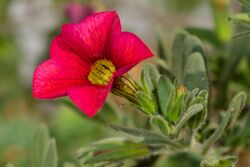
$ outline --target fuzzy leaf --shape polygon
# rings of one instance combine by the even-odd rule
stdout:
[[[188,126],[193,129],[202,127],[204,124],[207,118],[208,112],[207,114],[208,110],[208,105],[207,107],[208,99],[208,92],[205,90],[203,90],[201,91],[200,92],[196,94],[198,95],[192,97],[191,101],[189,102],[187,106],[191,106],[195,104],[201,104],[203,105],[203,109],[202,112],[200,112],[190,119],[188,121]]]
[[[202,161],[201,163],[201,167],[236,167],[237,159],[237,158],[232,156],[228,156],[226,157],[222,157],[224,158],[217,159],[217,157],[211,157]]]
[[[250,44],[250,36],[245,36],[244,38],[240,38],[233,40],[229,43],[229,46],[227,51],[228,53],[228,57],[223,68],[221,69],[220,76],[218,84],[218,90],[220,90],[220,93],[218,94],[217,101],[218,104],[216,105],[222,106],[224,107],[227,100],[226,92],[227,92],[229,81],[235,74],[236,70],[241,62],[242,62],[245,57],[249,57],[250,51],[249,42]],[[246,30],[248,28],[239,27],[237,32],[241,32]]]
[[[129,148],[131,149],[117,150],[110,152],[102,154],[100,154],[89,159],[85,162],[86,164],[91,163],[95,163],[103,161],[116,161],[131,158],[137,158],[143,156],[145,156],[149,154],[149,152],[148,148]]]
[[[171,95],[169,104],[168,105],[167,111],[165,115],[167,120],[173,122],[174,120],[172,119],[172,115],[174,115],[174,112],[173,114],[176,104],[177,94],[176,89],[176,87],[174,91],[172,91],[172,95]]]
[[[179,133],[184,125],[188,122],[187,121],[197,114],[203,110],[203,105],[201,104],[195,104],[190,107],[188,109],[184,114],[178,123],[176,127],[176,134],[180,134]]]
[[[88,163],[95,163],[103,161],[115,161],[130,158],[135,158],[140,156],[144,156],[148,154],[150,150],[149,149],[147,145],[135,143],[128,140],[120,137],[121,138],[110,138],[101,140],[79,150],[78,157],[81,161],[81,163],[85,164]]]
[[[108,150],[125,149],[129,147],[146,147],[146,145],[135,143],[123,137],[111,137],[113,138],[109,138],[103,139],[93,143],[86,147],[79,149],[78,154],[78,158],[81,158],[89,152],[95,152]]]
[[[181,111],[181,110],[183,106],[184,98],[185,94],[180,94],[182,95],[177,96],[175,102],[174,107],[172,111],[169,111],[167,115],[169,120],[173,122],[176,122],[179,118]]]
[[[163,76],[161,76],[158,83],[157,88],[157,93],[159,106],[161,113],[163,113],[165,115],[167,114],[168,106],[170,102],[170,100],[172,96],[173,91],[175,91],[175,89],[173,85],[169,79]]]
[[[189,35],[185,32],[180,32],[176,34],[173,44],[172,49],[172,71],[177,80],[177,83],[179,84],[183,83],[182,82],[183,65],[185,61],[184,52],[184,41],[187,37]]]
[[[173,75],[176,77],[177,81],[177,85],[183,85],[184,66],[185,66],[187,59],[193,52],[198,52],[202,54],[203,54],[203,49],[202,49],[200,40],[194,36],[190,35],[186,32],[179,32],[176,36],[174,42],[173,41],[172,54],[172,67]]]
[[[58,165],[58,158],[56,144],[55,139],[51,139],[49,142],[49,144],[47,148],[46,153],[43,160],[42,165],[42,167],[57,167]]]
[[[34,134],[33,142],[32,142],[31,159],[31,163],[32,167],[41,167],[43,159],[45,155],[47,147],[48,147],[49,141],[49,134],[48,130],[46,126],[42,124],[38,126]]]
[[[220,125],[219,126],[214,132],[205,142],[203,146],[202,152],[203,154],[207,152],[210,146],[215,143],[218,139],[220,139],[229,123],[230,118],[232,114],[231,112],[226,112],[225,116],[224,116]]]
[[[216,34],[213,30],[202,28],[192,27],[188,27],[184,29],[191,34],[192,34],[198,37],[202,40],[204,40],[212,44],[213,46],[218,47],[222,46],[222,44],[220,40]]]
[[[156,113],[157,111],[157,105],[154,99],[149,95],[141,91],[137,91],[139,92],[136,92],[137,101],[139,104],[139,106],[137,106],[141,111],[148,115],[151,115]]]
[[[196,88],[198,88],[201,90],[206,89],[204,90],[208,90],[208,80],[206,67],[205,62],[203,57],[200,53],[196,52],[189,56],[185,65],[184,76],[184,83],[186,87],[190,90],[192,90]]]
[[[176,151],[171,154],[164,156],[159,157],[159,159],[156,163],[155,167],[200,167],[200,162],[203,157],[199,156],[201,155],[194,154],[190,152],[186,151]]]
[[[240,4],[241,2],[243,6],[244,4],[244,7],[247,7],[245,8],[250,9],[250,0],[239,0]]]
[[[149,144],[166,144],[174,147],[177,148],[181,147],[181,145],[175,141],[166,136],[164,136],[161,134],[155,133],[147,130],[141,129],[135,129],[123,127],[111,124],[110,127],[115,130],[123,134],[133,141],[138,143]]]
[[[242,37],[250,36],[250,31],[248,30],[246,31],[240,32],[232,36],[233,39],[244,38]]]
[[[236,14],[232,16],[231,16],[228,18],[229,20],[230,21],[244,25],[249,26],[250,26],[250,14],[248,13],[240,13]]]
[[[160,77],[160,75],[158,71],[154,65],[150,64],[145,64],[142,70],[141,74],[141,78],[144,89],[146,89],[150,95],[155,89],[156,89],[158,81]]]
[[[241,92],[234,96],[234,97],[230,103],[229,108],[228,106],[228,111],[226,112],[232,112],[232,114],[229,122],[230,122],[229,128],[230,127],[232,127],[234,125],[238,118],[242,110],[245,105],[246,100],[247,96],[245,92]]]
[[[169,134],[171,131],[169,123],[162,117],[159,115],[155,116],[150,117],[150,123],[154,128],[158,129],[164,134]]]

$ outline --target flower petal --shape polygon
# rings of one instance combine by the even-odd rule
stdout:
[[[71,62],[78,64],[80,67],[86,69],[86,70],[91,68],[91,65],[84,61],[84,59],[73,52],[72,52],[62,39],[62,37],[63,36],[59,35],[55,37],[51,43],[50,50],[50,58],[66,66]],[[77,67],[76,70],[78,70]]]
[[[104,57],[105,49],[110,36],[115,33],[120,33],[121,31],[121,27],[119,18],[116,12],[100,12],[102,13],[97,13],[90,16],[83,20],[78,24],[67,24],[63,26],[62,25],[62,30],[61,35],[63,39],[72,50],[73,51],[84,59],[93,63],[94,60]]]
[[[153,56],[153,54],[147,46],[135,35],[131,33],[127,32],[123,32],[118,35],[116,35],[112,36],[111,40],[109,43],[107,54],[118,70],[116,74],[116,75],[120,75],[126,72],[132,68],[135,65],[141,61],[148,58]]]
[[[71,89],[68,93],[68,95],[75,105],[79,107],[79,109],[83,112],[89,117],[93,117],[98,111],[102,106],[111,88],[111,86],[112,82],[111,82],[108,87],[104,87],[90,86],[80,87]]]
[[[86,71],[72,56],[72,59],[68,61],[68,64],[66,65],[58,61],[52,60],[48,60],[38,66],[34,73],[33,80],[33,96],[37,98],[53,98],[60,97],[66,95],[68,89],[74,86],[84,85],[87,82],[86,77]]]

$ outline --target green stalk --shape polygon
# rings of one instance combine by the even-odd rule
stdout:
[[[231,35],[233,30],[232,31],[232,26],[230,22],[228,22],[227,17],[228,17],[230,13],[229,12],[229,6],[230,0],[210,0],[211,2],[211,7],[214,18],[215,30],[219,39],[223,42],[227,42],[231,39]]]
[[[213,144],[219,139],[220,139],[228,124],[228,120],[229,121],[232,114],[232,112],[227,112],[225,117],[223,119],[221,124],[220,125],[208,139],[204,144],[203,148],[202,149],[202,153],[203,155],[206,154],[206,153],[212,144]]]

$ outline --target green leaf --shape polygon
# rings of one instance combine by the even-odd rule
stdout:
[[[90,163],[95,163],[103,161],[116,161],[125,159],[130,158],[135,158],[148,155],[150,151],[147,145],[135,143],[124,138],[119,137],[121,138],[112,138],[104,139],[89,145],[90,146],[84,147],[79,150],[78,157],[83,164]]]
[[[225,116],[224,116],[220,125],[214,132],[205,142],[202,149],[202,153],[205,154],[208,150],[212,144],[214,144],[217,140],[221,138],[225,130],[229,123],[230,118],[232,114],[231,112],[226,112]]]
[[[182,78],[183,68],[182,70],[185,61],[184,52],[184,42],[188,35],[186,32],[182,31],[182,32],[177,33],[174,40],[172,48],[172,71],[177,80],[177,83],[180,84],[182,83]]]
[[[233,15],[229,17],[228,16],[229,21],[230,21],[241,24],[246,26],[250,26],[250,14],[248,13],[239,13],[234,15]]]
[[[46,150],[48,146],[49,142],[49,133],[47,128],[46,125],[42,124],[38,126],[34,134],[32,145],[31,156],[31,163],[32,167],[41,167],[44,156],[45,156]]]
[[[226,156],[228,157],[224,157],[219,159],[216,157],[210,157],[206,159],[201,162],[201,167],[236,167],[237,159],[237,157],[231,156]]]
[[[184,68],[185,65],[188,57],[193,53],[196,52],[200,52],[198,53],[203,54],[203,50],[201,46],[201,42],[197,37],[190,35],[186,32],[180,32],[176,35],[172,48],[172,71],[177,80],[177,85],[183,85],[183,77],[185,69]]]
[[[243,5],[245,6],[243,7],[247,7],[245,8],[250,9],[250,0],[239,0],[239,2]]]
[[[176,151],[172,153],[174,154],[166,155],[168,156],[163,156],[159,157],[159,159],[156,163],[155,167],[200,167],[200,162],[203,157],[199,156],[201,155],[194,154],[186,151],[184,152]]]
[[[195,27],[188,27],[184,29],[191,34],[192,34],[198,37],[202,40],[204,40],[210,43],[214,46],[217,47],[221,47],[222,45],[222,44],[216,33],[212,30],[203,28]]]
[[[55,139],[50,139],[49,144],[46,151],[42,164],[42,167],[57,167],[58,165],[58,157],[56,145]]]
[[[145,64],[142,70],[141,75],[141,79],[144,89],[151,95],[152,92],[156,89],[158,81],[160,77],[160,75],[157,69],[154,65],[150,64]]]
[[[174,107],[172,111],[170,110],[167,115],[169,120],[173,122],[176,122],[178,120],[181,113],[181,110],[183,106],[184,100],[185,93],[184,95],[184,93],[176,97]]]
[[[245,92],[241,92],[236,95],[235,96],[230,103],[229,108],[228,106],[228,111],[226,112],[230,112],[232,113],[231,117],[229,121],[230,122],[229,127],[232,127],[236,122],[239,116],[245,105],[247,96]]]
[[[159,106],[161,113],[164,113],[162,114],[166,115],[168,110],[168,106],[170,102],[171,96],[172,98],[173,91],[175,91],[175,89],[173,85],[169,79],[163,76],[161,76],[158,83],[157,88],[157,93]]]
[[[176,90],[172,91],[172,94],[170,98],[170,102],[169,102],[166,114],[164,113],[165,115],[167,120],[172,122],[173,124],[174,120],[172,119],[172,115],[174,115],[174,112],[173,114],[176,104],[177,95],[176,88],[175,89]]]
[[[135,129],[123,127],[111,124],[110,127],[115,130],[123,134],[127,137],[133,141],[137,143],[148,144],[165,144],[176,148],[180,148],[181,146],[179,143],[173,140],[168,137],[161,134],[155,133],[147,130],[141,129]]]
[[[189,56],[185,65],[184,76],[184,83],[186,87],[190,90],[192,90],[196,88],[199,88],[199,90],[204,90],[202,89],[208,90],[209,88],[207,72],[205,62],[203,57],[200,53],[196,52]]]
[[[180,134],[179,133],[183,127],[187,122],[190,119],[197,114],[203,110],[203,105],[201,104],[195,104],[190,107],[188,109],[184,114],[178,123],[177,122],[176,129],[176,134]]]
[[[198,91],[197,95],[193,96],[189,103],[188,102],[187,106],[191,106],[195,104],[202,104],[203,106],[203,110],[196,115],[190,119],[188,121],[188,126],[193,129],[197,128],[201,128],[204,125],[207,118],[208,113],[208,105],[207,107],[208,99],[208,92],[205,90],[203,90],[199,92]]]
[[[86,165],[88,163],[95,163],[103,161],[116,161],[131,158],[137,158],[143,156],[145,156],[149,154],[149,152],[148,148],[130,148],[132,149],[117,150],[107,153],[98,155],[91,158],[86,161]]]
[[[140,91],[136,92],[137,103],[138,101],[139,105],[138,106],[135,104],[138,108],[139,109],[143,112],[148,115],[152,115],[156,113],[158,109],[157,110],[157,105],[155,99],[151,96],[141,91]]]
[[[248,30],[246,31],[240,32],[236,34],[235,33],[232,37],[232,39],[244,38],[242,37],[250,36],[250,31]]]
[[[170,134],[171,132],[171,128],[169,124],[164,118],[159,115],[155,116],[150,117],[150,123],[154,128],[158,129],[164,134]]]
[[[232,76],[234,76],[239,65],[242,60],[243,62],[243,58],[248,57],[249,57],[250,51],[249,44],[250,40],[250,36],[247,36],[243,38],[239,38],[231,41],[227,50],[228,56],[228,57],[223,68],[221,70],[218,84],[218,88],[219,92],[216,100],[219,106],[224,107],[225,107],[225,102],[227,102],[227,90],[230,78],[231,80]],[[241,27],[240,32],[246,30],[246,28]]]

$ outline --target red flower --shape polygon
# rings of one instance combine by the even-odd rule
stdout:
[[[118,77],[125,73],[138,63],[143,60],[152,56],[153,55],[146,45],[134,34],[127,32],[121,32],[121,27],[119,18],[116,12],[100,12],[92,15],[83,20],[78,24],[67,24],[62,26],[61,33],[53,39],[50,49],[50,58],[37,67],[34,73],[33,80],[33,96],[37,98],[46,99],[54,98],[68,95],[73,102],[89,117],[94,116],[103,104],[110,90],[111,90],[114,78]]]

